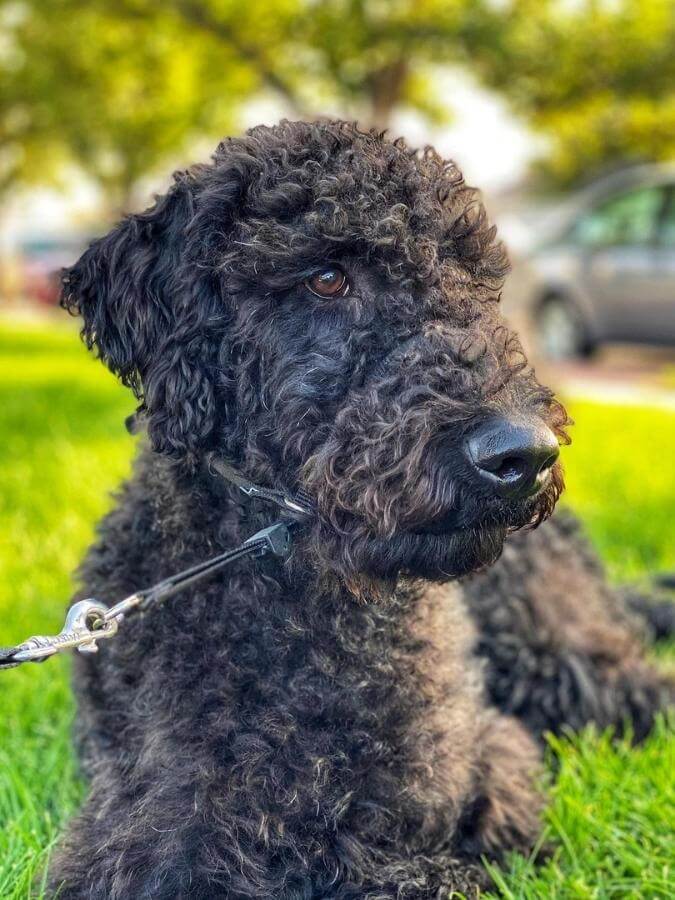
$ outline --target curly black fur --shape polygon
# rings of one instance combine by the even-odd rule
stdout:
[[[575,518],[568,512],[557,513],[548,525],[535,533],[514,535],[496,566],[481,575],[463,581],[464,595],[480,629],[476,652],[487,660],[486,676],[489,696],[501,710],[522,720],[535,736],[568,728],[578,729],[591,722],[603,729],[610,726],[620,734],[628,724],[636,740],[644,738],[653,725],[655,713],[673,701],[673,683],[659,673],[644,659],[643,622],[636,622],[622,592],[609,587],[599,560],[583,536]]]
[[[214,452],[233,462],[253,481],[311,493],[319,514],[297,537],[290,561],[245,563],[143,615],[95,657],[77,659],[78,741],[92,790],[52,867],[50,884],[65,898],[432,898],[458,891],[473,897],[486,880],[480,857],[532,849],[538,832],[537,746],[524,727],[486,702],[482,669],[494,703],[520,717],[537,738],[544,728],[596,719],[604,724],[629,716],[646,727],[666,690],[643,662],[627,668],[620,653],[592,661],[587,629],[613,628],[628,635],[603,587],[593,623],[579,614],[564,632],[544,628],[547,589],[576,603],[602,580],[584,558],[569,589],[563,555],[580,549],[562,520],[530,537],[514,537],[498,566],[458,587],[441,584],[495,563],[508,534],[548,518],[563,487],[558,463],[539,494],[521,501],[499,499],[476,477],[463,449],[466,436],[493,416],[542,420],[564,441],[566,413],[529,368],[517,339],[498,316],[498,292],[508,264],[475,192],[466,186],[454,164],[346,123],[281,123],[220,144],[211,162],[177,174],[173,187],[144,214],[129,217],[89,249],[64,278],[63,305],[84,318],[84,339],[136,394],[150,440],[81,570],[84,593],[112,600],[235,544],[272,520],[274,514],[210,474],[206,461]],[[332,301],[313,296],[303,284],[314,273],[339,263],[352,289]],[[477,646],[467,605],[481,628]]]
[[[624,586],[622,591],[624,604],[642,626],[648,639],[652,642],[666,640],[675,636],[675,604],[668,592],[661,589],[661,585],[657,582],[656,587],[649,589],[639,588],[632,585]]]

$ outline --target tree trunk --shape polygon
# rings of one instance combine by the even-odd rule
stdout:
[[[377,128],[385,129],[389,126],[392,113],[402,99],[403,91],[408,74],[408,63],[402,59],[398,59],[373,73],[369,78],[367,86],[370,110],[370,120],[369,124]]]

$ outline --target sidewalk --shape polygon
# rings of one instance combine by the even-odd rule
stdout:
[[[608,404],[646,406],[675,412],[675,391],[652,389],[636,385],[597,382],[589,383],[584,380],[571,379],[558,383],[560,392],[564,397],[588,400]]]
[[[591,360],[556,364],[541,362],[536,367],[539,378],[545,383],[551,384],[565,397],[591,400],[611,404],[648,406],[675,412],[675,348],[651,348],[618,345],[604,349]]]

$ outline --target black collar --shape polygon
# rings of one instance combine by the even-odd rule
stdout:
[[[303,491],[299,491],[294,496],[282,490],[263,487],[252,483],[228,462],[212,453],[208,459],[208,468],[210,472],[223,478],[238,487],[247,497],[260,499],[274,503],[281,508],[305,519],[313,518],[316,514],[312,499]]]

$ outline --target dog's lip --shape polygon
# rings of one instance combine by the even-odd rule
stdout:
[[[507,509],[491,508],[487,506],[481,511],[467,509],[460,505],[445,511],[408,529],[410,533],[423,537],[451,535],[464,532],[479,531],[488,532],[494,530],[516,531],[529,526],[538,521],[536,500],[539,495],[527,498],[518,506]]]
[[[434,517],[428,521],[412,529],[413,533],[423,536],[428,535],[433,535],[437,536],[456,532],[466,530],[469,523],[462,522],[460,510],[453,508],[442,513]]]

